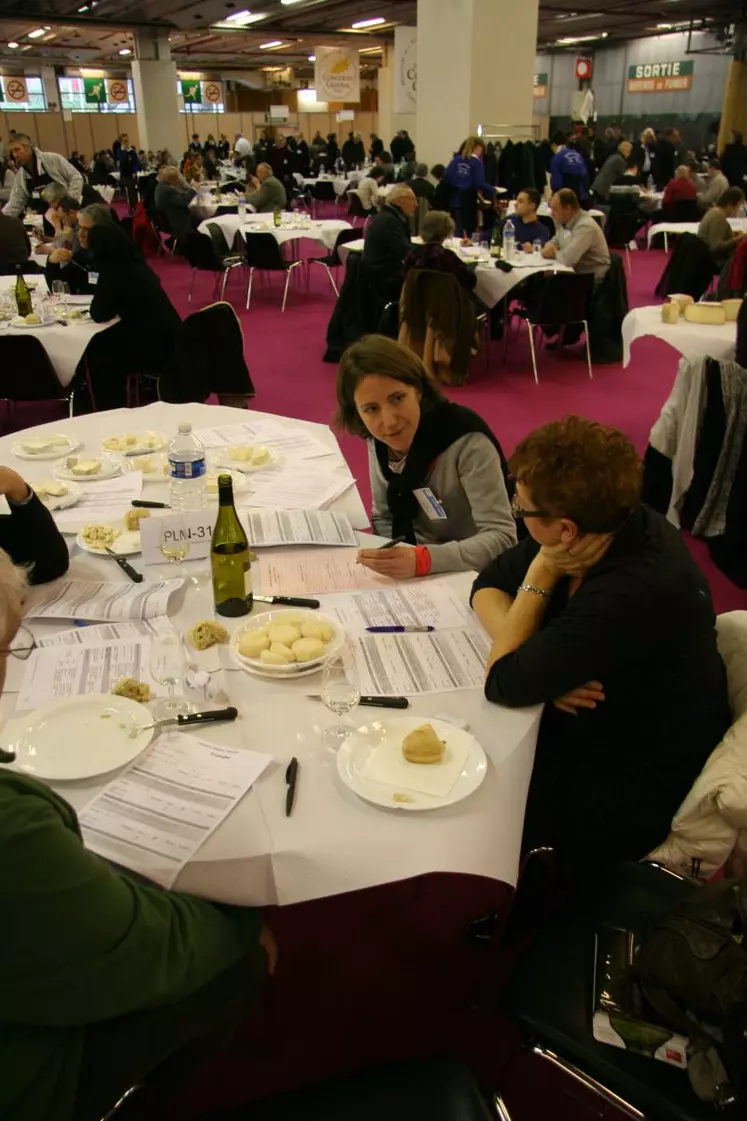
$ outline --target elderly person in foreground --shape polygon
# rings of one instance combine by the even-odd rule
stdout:
[[[4,1061],[0,1087],[0,1117],[8,1121],[100,1121],[126,1091],[146,1076],[154,1108],[166,1101],[175,1081],[198,1063],[212,1037],[233,1028],[249,1010],[268,970],[273,973],[277,949],[257,910],[212,904],[174,891],[164,891],[122,873],[84,847],[74,810],[46,785],[0,766],[0,912],[5,918],[0,969],[0,1044]],[[35,640],[21,624],[26,575],[0,550],[0,691],[4,684],[8,657],[27,657]]]
[[[531,536],[486,567],[473,586],[472,607],[493,641],[488,661],[485,692],[489,701],[513,707],[545,703],[525,819],[523,850],[550,845],[577,871],[619,858],[641,859],[668,835],[672,817],[730,723],[725,673],[716,645],[715,621],[708,583],[674,526],[640,502],[641,464],[633,446],[621,431],[570,415],[534,431],[520,443],[509,462],[516,479],[514,517],[524,520]]]
[[[255,190],[246,194],[246,201],[258,213],[274,212],[276,210],[284,210],[287,204],[287,195],[283,183],[275,177],[270,163],[263,162],[258,165],[256,176],[250,177],[250,183]]]
[[[498,440],[483,419],[468,408],[446,401],[416,354],[385,336],[369,335],[349,347],[342,356],[337,379],[338,424],[347,431],[369,440],[369,468],[373,499],[372,520],[375,531],[382,536],[401,538],[411,547],[397,546],[387,549],[363,549],[359,554],[360,563],[384,575],[400,579],[440,572],[482,569],[489,557],[514,545],[516,536],[507,490],[507,467]]]

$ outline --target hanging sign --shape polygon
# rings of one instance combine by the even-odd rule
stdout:
[[[202,103],[202,95],[201,82],[196,79],[181,79],[181,87],[183,100],[185,104]]]
[[[533,93],[535,98],[543,98],[547,96],[548,90],[548,74],[545,72],[534,74],[534,80]]]
[[[222,82],[213,81],[203,82],[203,95],[206,102],[210,104],[217,104],[223,102],[223,91]]]
[[[592,59],[588,58],[576,58],[575,63],[575,74],[576,78],[583,80],[591,79],[593,71],[593,66]]]
[[[318,101],[359,102],[360,98],[359,73],[359,57],[357,48],[320,46],[315,48],[315,85],[316,97]]]
[[[107,80],[106,87],[107,101],[111,104],[122,104],[129,102],[129,94],[126,80]]]
[[[103,104],[106,100],[106,85],[104,77],[87,77],[83,79],[85,99],[88,104]]]
[[[17,77],[6,77],[4,80],[6,98],[10,102],[20,103],[28,101],[28,93],[25,79]]]
[[[694,60],[681,60],[676,61],[630,65],[628,71],[627,91],[631,93],[645,93],[689,90],[692,86],[694,67]]]
[[[394,55],[394,71],[395,75],[394,94],[394,112],[398,114],[404,113],[409,114],[415,113],[417,108],[417,27],[397,26],[395,30]]]

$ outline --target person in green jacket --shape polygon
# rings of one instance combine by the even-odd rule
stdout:
[[[119,871],[84,848],[74,810],[44,784],[0,767],[0,1117],[5,1121],[100,1121],[131,1087],[146,1077],[154,1105],[205,1054],[206,1040],[237,1025],[260,990],[268,969],[273,973],[277,950],[259,910],[217,905],[173,891],[163,891]],[[27,576],[0,550],[0,692],[4,683],[8,656],[32,641],[29,633],[19,628]]]

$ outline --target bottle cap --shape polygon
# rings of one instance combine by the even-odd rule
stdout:
[[[192,427],[191,422],[185,422],[179,422],[178,427],[178,431],[181,433],[188,433],[192,431]]]

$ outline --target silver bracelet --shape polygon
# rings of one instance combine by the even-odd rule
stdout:
[[[533,585],[526,583],[522,583],[519,587],[519,591],[529,592],[530,593],[542,597],[547,598],[549,594],[547,591]]]

